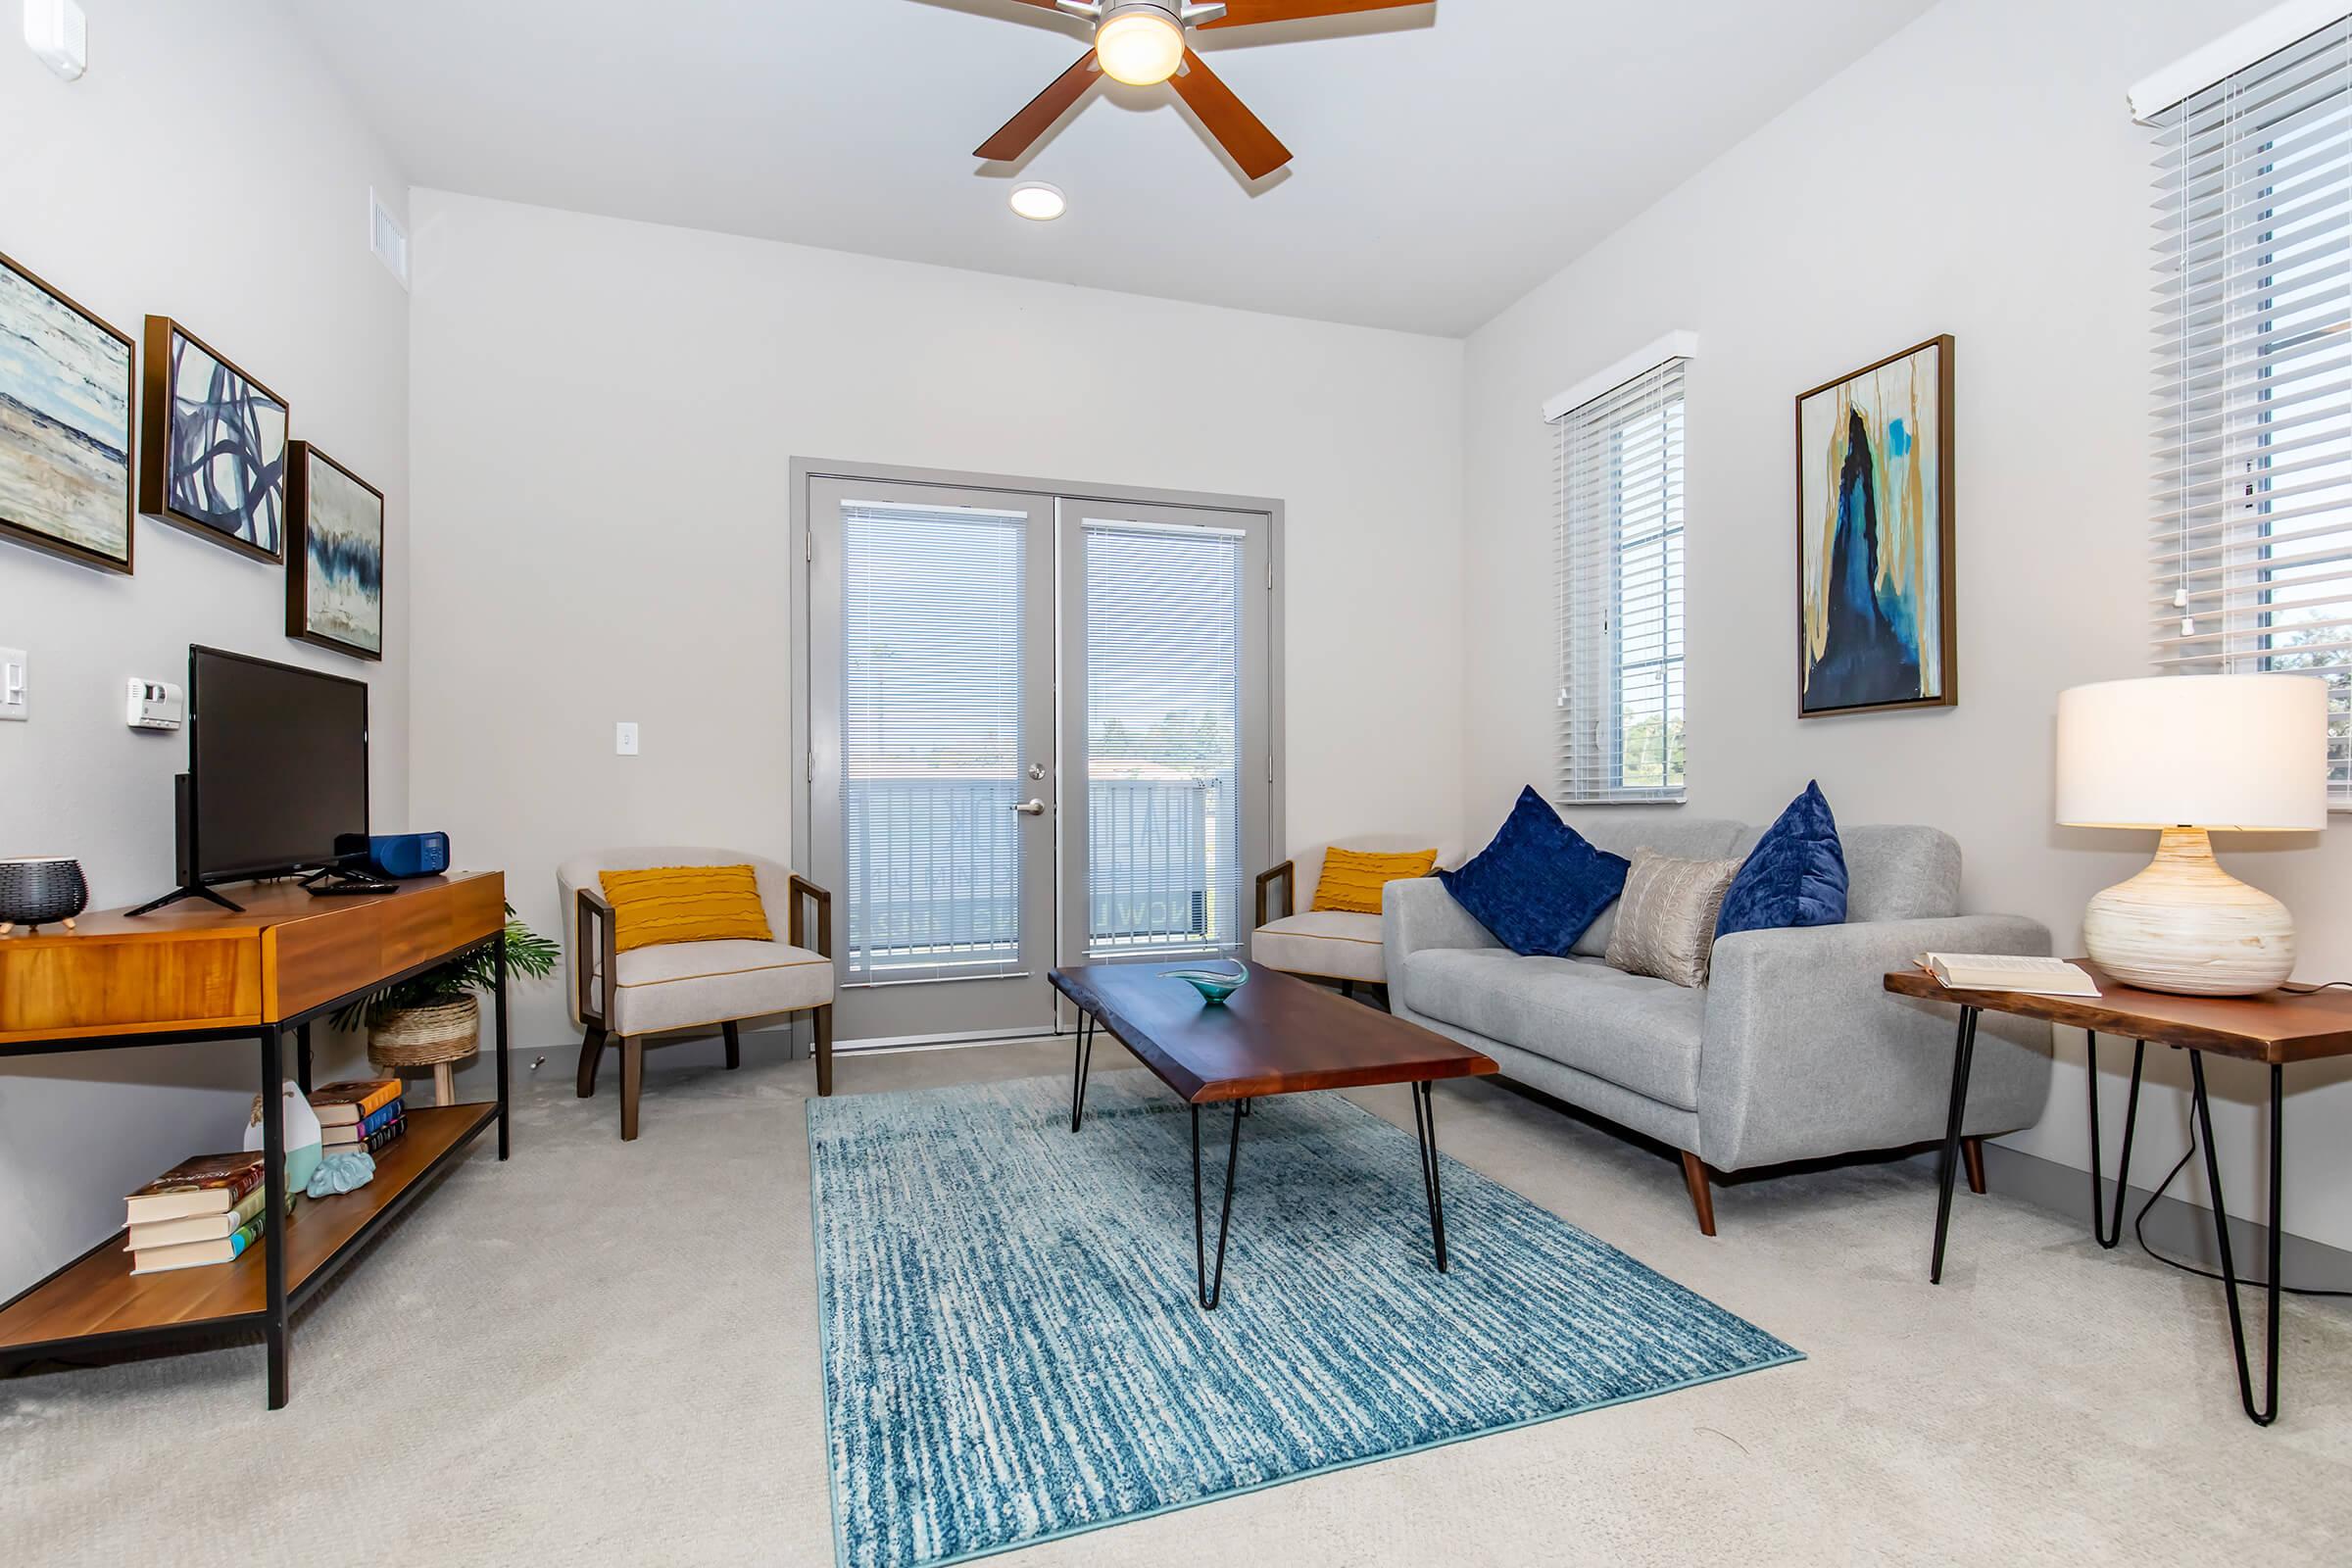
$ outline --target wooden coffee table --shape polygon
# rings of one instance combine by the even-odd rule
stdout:
[[[1411,1023],[1276,970],[1250,963],[1250,980],[1222,1004],[1212,1004],[1168,971],[1190,964],[1085,964],[1052,971],[1049,979],[1082,1013],[1074,1059],[1072,1133],[1080,1131],[1095,1029],[1104,1026],[1191,1108],[1198,1293],[1203,1310],[1218,1306],[1243,1123],[1255,1100],[1288,1093],[1409,1083],[1437,1268],[1447,1270],[1432,1085],[1438,1079],[1496,1073],[1494,1060]],[[1201,1175],[1200,1108],[1218,1102],[1232,1105],[1227,1169],[1212,1271],[1206,1247]]]

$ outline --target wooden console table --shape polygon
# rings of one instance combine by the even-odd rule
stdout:
[[[2096,999],[1946,988],[1919,969],[1889,972],[1883,981],[1887,992],[1959,1005],[1960,1017],[1945,1146],[1942,1154],[1931,1282],[1940,1281],[1952,1195],[1953,1172],[1978,1017],[1984,1009],[2085,1029],[2089,1037],[2089,1102],[2094,1240],[2111,1250],[2120,1239],[2145,1046],[2151,1042],[2189,1052],[2194,1116],[2215,1212],[2218,1248],[2242,1404],[2249,1420],[2269,1426],[2278,1411],[2283,1113],[2283,1071],[2287,1064],[2352,1054],[2352,992],[2290,987],[2239,998],[2182,996],[2141,990],[2112,979],[2085,957],[2077,960],[2102,992]],[[2203,1058],[2208,1052],[2262,1063],[2269,1067],[2269,1203],[2265,1397],[2256,1403],[2228,1220],[2213,1135]],[[2103,1228],[2096,1046],[2100,1031],[2136,1041],[2118,1182],[2114,1228]]]
[[[259,1042],[269,1226],[256,1244],[232,1263],[133,1277],[122,1231],[0,1306],[0,1363],[260,1330],[267,1346],[269,1408],[287,1403],[290,1314],[496,1121],[500,1160],[509,1157],[509,1075],[503,874],[490,871],[409,881],[374,895],[315,897],[289,882],[231,890],[243,913],[187,904],[136,918],[115,910],[82,918],[77,930],[0,937],[0,1056],[239,1040]],[[285,1152],[278,1104],[289,1037],[296,1047],[298,1084],[310,1090],[311,1024],[349,1002],[484,948],[492,952],[496,1101],[408,1110],[408,1133],[378,1153],[375,1180],[354,1193],[307,1201],[290,1222],[285,1216]],[[198,1151],[156,1150],[157,1169]]]

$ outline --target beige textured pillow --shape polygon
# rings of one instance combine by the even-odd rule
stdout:
[[[1645,848],[1635,852],[1606,950],[1605,962],[1626,973],[1658,977],[1684,987],[1697,987],[1707,981],[1714,932],[1724,898],[1742,863],[1740,859],[1687,859],[1660,856]]]

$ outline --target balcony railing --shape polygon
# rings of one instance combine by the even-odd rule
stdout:
[[[847,944],[851,975],[862,979],[978,976],[1008,971],[1018,962],[1021,854],[1025,819],[1010,808],[1024,797],[1018,778],[993,780],[911,772],[900,775],[852,777],[845,789]],[[1211,948],[1234,942],[1238,910],[1228,778],[1099,779],[1089,783],[1087,951],[1092,955]]]

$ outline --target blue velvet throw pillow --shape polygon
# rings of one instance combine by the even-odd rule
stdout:
[[[1780,815],[1758,841],[1728,890],[1716,928],[1717,937],[1742,931],[1839,924],[1846,918],[1848,874],[1832,809],[1815,780]]]
[[[1437,874],[1453,898],[1499,941],[1518,954],[1565,956],[1576,940],[1622,892],[1631,861],[1598,849],[1566,824],[1532,787],[1524,789],[1512,811],[1488,848],[1457,870],[1441,870]]]

